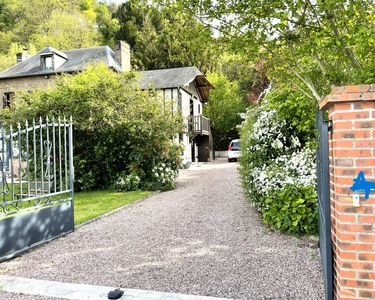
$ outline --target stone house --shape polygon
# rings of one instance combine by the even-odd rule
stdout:
[[[89,63],[101,62],[116,71],[130,71],[130,49],[127,43],[120,41],[117,45],[115,51],[107,46],[60,51],[51,47],[47,47],[29,58],[26,51],[17,55],[17,63],[13,66],[0,74],[0,97],[2,100],[2,108],[10,107],[15,94],[19,91],[28,91],[37,88],[46,88],[55,83],[56,76],[65,73],[74,73],[82,71]]]
[[[130,47],[126,42],[118,41],[114,51],[107,46],[60,51],[49,46],[29,58],[26,52],[17,54],[17,63],[0,74],[0,96],[2,108],[11,108],[13,99],[19,91],[30,91],[36,88],[47,88],[55,84],[57,76],[65,73],[72,74],[83,71],[90,64],[100,62],[117,72],[123,72],[130,71]],[[196,67],[186,67],[140,72],[139,83],[141,89],[153,89],[157,90],[162,99],[172,101],[172,110],[181,110],[187,131],[177,139],[184,145],[183,162],[188,164],[194,161],[212,161],[212,140],[210,128],[210,120],[202,116],[203,106],[208,100],[208,95],[212,86],[201,72]]]

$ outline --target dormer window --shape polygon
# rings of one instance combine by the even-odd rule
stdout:
[[[53,70],[54,68],[54,66],[53,55],[46,55],[41,57],[42,61],[41,64],[42,62],[42,69],[45,70]]]
[[[47,71],[58,70],[68,59],[68,57],[65,53],[55,49],[51,47],[48,47],[41,51],[40,57],[41,61],[40,60],[41,71]]]
[[[68,60],[68,56],[65,53],[55,49],[51,47],[49,47],[45,49],[44,48],[43,53],[40,54],[40,64],[42,71],[48,71],[57,70]]]

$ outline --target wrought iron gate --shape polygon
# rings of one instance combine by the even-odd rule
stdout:
[[[0,201],[0,261],[13,257],[33,247],[70,232],[74,231],[74,220],[73,216],[74,206],[74,189],[73,147],[72,118],[67,122],[65,117],[61,120],[52,118],[51,123],[47,116],[44,124],[41,117],[39,122],[32,121],[31,125],[26,121],[24,125],[18,124],[18,129],[0,127],[0,162],[1,166],[0,190],[2,194]]]
[[[317,181],[318,197],[319,223],[319,246],[325,284],[325,288],[326,300],[333,300],[333,277],[332,254],[330,207],[330,184],[329,163],[328,124],[324,119],[323,112],[319,111],[317,114],[317,123],[319,131],[319,147],[317,153],[317,163],[318,183]]]

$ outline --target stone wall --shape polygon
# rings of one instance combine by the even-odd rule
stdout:
[[[0,79],[0,99],[1,101],[4,93],[12,92],[16,95],[18,91],[30,91],[36,88],[47,88],[47,87],[55,84],[56,80],[56,75],[50,75],[46,77],[44,76],[25,77],[8,79]],[[3,107],[0,105],[0,109]]]

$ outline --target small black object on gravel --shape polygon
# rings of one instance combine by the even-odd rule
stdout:
[[[110,291],[108,294],[108,299],[117,299],[121,298],[124,293],[125,292],[119,289],[115,289],[117,290]]]

